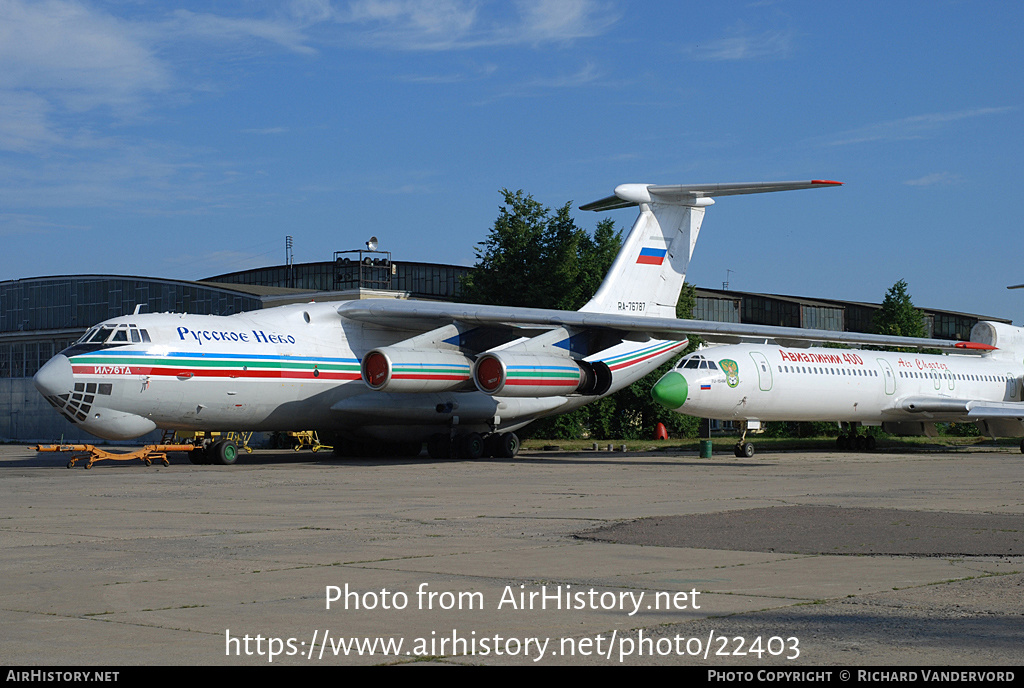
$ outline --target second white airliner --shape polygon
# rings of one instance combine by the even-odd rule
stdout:
[[[969,342],[960,344],[961,354],[940,355],[826,348],[790,348],[766,343],[713,346],[686,356],[652,388],[652,395],[664,406],[686,415],[739,422],[744,433],[736,447],[736,456],[751,456],[755,449],[746,439],[746,431],[762,421],[834,421],[847,424],[849,430],[836,440],[840,448],[873,448],[874,437],[857,433],[858,425],[874,425],[896,434],[935,434],[935,422],[975,422],[986,435],[1015,438],[1024,434],[1024,404],[1022,400],[1022,377],[1024,373],[1024,328],[983,320],[973,328]]]

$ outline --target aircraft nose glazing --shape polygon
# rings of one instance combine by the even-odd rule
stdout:
[[[64,354],[58,354],[43,365],[33,378],[33,383],[44,397],[57,397],[71,393],[74,387],[72,366],[69,359]]]
[[[688,385],[684,376],[678,372],[670,371],[652,387],[651,393],[654,400],[668,409],[673,410],[680,408],[686,400],[688,395]]]

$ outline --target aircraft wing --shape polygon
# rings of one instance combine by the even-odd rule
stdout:
[[[698,335],[710,341],[723,342],[776,340],[788,346],[826,342],[860,345],[939,349],[965,352],[964,342],[860,333],[698,320],[663,318],[576,311],[406,300],[368,299],[345,302],[338,307],[337,313],[347,319],[394,328],[427,330],[455,322],[474,326],[600,328],[634,335],[630,339],[640,337],[681,340],[693,335]]]
[[[950,398],[946,397],[919,397],[904,398],[898,405],[902,410],[914,413],[919,413],[929,416],[939,416],[954,415],[959,417],[966,416],[972,420],[979,420],[993,418],[1008,418],[1024,421],[1024,402],[1000,401]]]

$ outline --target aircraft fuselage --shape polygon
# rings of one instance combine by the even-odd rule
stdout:
[[[353,436],[398,441],[420,440],[458,424],[460,431],[490,432],[514,429],[540,417],[580,406],[594,397],[571,395],[517,399],[491,396],[476,390],[470,381],[461,389],[429,393],[405,394],[372,391],[361,379],[360,360],[370,350],[400,342],[419,333],[375,326],[338,317],[337,304],[309,303],[225,316],[174,314],[139,314],[111,319],[91,329],[83,339],[54,358],[34,378],[43,395],[69,420],[99,437],[116,440],[132,439],[159,428],[177,430],[273,430],[335,429]],[[686,341],[623,342],[595,356],[598,360],[625,359],[627,363],[613,366],[612,392],[642,377],[680,350]]]
[[[956,421],[972,420],[969,407],[959,401],[1021,402],[1022,362],[995,355],[937,355],[826,348],[796,349],[764,344],[709,347],[686,357],[656,384],[654,394],[661,404],[685,414],[722,420],[884,422],[937,420]],[[917,399],[929,401],[928,405],[914,404]],[[1024,404],[1018,412],[1024,417]]]

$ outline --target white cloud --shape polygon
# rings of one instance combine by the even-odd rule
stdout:
[[[736,31],[737,35],[701,43],[689,52],[697,59],[708,61],[734,61],[741,60],[788,57],[792,51],[793,34],[789,31],[766,31],[753,36],[742,28]]]
[[[480,0],[354,0],[348,4],[347,11],[336,16],[355,31],[349,37],[354,43],[389,49],[434,51],[469,49],[483,47],[558,42],[600,35],[619,19],[610,4],[596,0],[521,0],[510,7],[502,3],[487,4]]]
[[[519,30],[530,42],[549,41],[562,41],[576,38],[591,37],[602,33],[619,18],[608,6],[587,0],[522,0],[518,3],[522,20],[522,25]]]
[[[236,43],[252,39],[274,43],[294,52],[305,54],[312,54],[317,51],[308,44],[310,40],[304,33],[302,24],[289,18],[272,18],[268,19],[246,17],[240,18],[226,17],[205,13],[196,13],[185,10],[178,10],[173,13],[173,19],[160,27],[166,32],[169,31],[179,38],[202,39],[218,42]],[[302,18],[309,20],[309,15],[305,14]]]
[[[132,24],[70,0],[47,0],[43,2],[24,2],[20,0],[0,0],[0,64],[5,66],[0,72],[0,89],[45,91],[69,109],[82,111],[102,106],[122,108],[134,106],[142,93],[166,90],[171,80],[169,72]]]
[[[949,112],[918,115],[872,124],[840,134],[831,144],[836,146],[872,142],[906,140],[924,138],[952,123],[974,118],[1009,112],[1016,108],[1010,107],[999,107],[995,108],[979,108]]]

